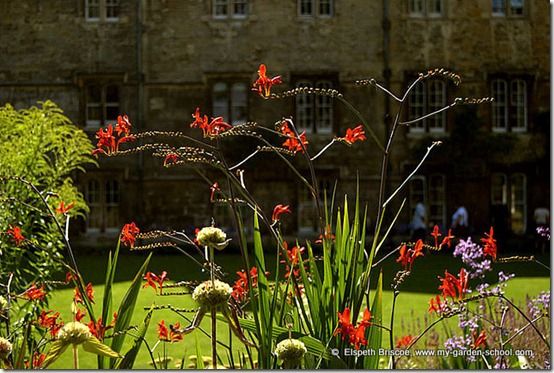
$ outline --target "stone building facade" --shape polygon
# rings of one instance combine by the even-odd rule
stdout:
[[[312,154],[360,120],[341,102],[321,96],[305,96],[265,101],[249,90],[259,64],[266,63],[270,74],[282,76],[284,83],[275,92],[303,86],[338,89],[368,121],[382,143],[386,142],[399,104],[372,86],[356,86],[356,79],[373,78],[400,95],[419,73],[438,66],[457,72],[464,80],[460,86],[435,78],[417,86],[404,103],[400,121],[406,121],[450,103],[457,97],[495,97],[495,103],[476,106],[460,106],[410,126],[400,125],[390,153],[388,194],[413,170],[432,140],[444,141],[401,194],[408,199],[397,233],[405,233],[416,200],[422,200],[428,208],[429,221],[447,228],[456,206],[466,205],[474,232],[481,233],[492,221],[506,234],[522,235],[533,231],[533,209],[550,205],[549,125],[549,4],[545,1],[513,0],[351,0],[287,0],[281,1],[229,0],[0,0],[0,102],[22,107],[47,99],[54,101],[93,138],[96,129],[114,121],[119,113],[127,113],[137,130],[182,131],[200,139],[198,131],[188,127],[195,108],[214,116],[221,115],[231,123],[254,121],[267,127],[284,117],[292,116],[300,130],[306,130]],[[146,154],[115,158],[99,158],[99,167],[77,176],[92,212],[78,230],[82,240],[97,243],[116,234],[124,223],[134,219],[143,228],[191,229],[209,223],[212,216],[223,225],[230,225],[225,207],[210,203],[209,186],[189,167],[162,168],[162,160]],[[274,154],[261,154],[242,166],[246,185],[268,214],[276,203],[290,204],[294,213],[283,222],[287,233],[314,236],[313,210],[307,190]],[[338,196],[355,193],[358,179],[361,199],[368,204],[372,225],[378,192],[381,151],[369,141],[348,148],[338,143],[315,162],[321,189],[332,188],[337,180]],[[252,139],[233,138],[223,144],[233,164],[257,147]],[[309,175],[306,163],[298,155],[293,161],[302,174]],[[224,179],[220,174],[209,172],[211,180]]]

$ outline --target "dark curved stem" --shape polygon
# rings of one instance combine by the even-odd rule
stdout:
[[[503,295],[498,295],[500,296],[498,297],[503,299],[513,307],[521,316],[525,318],[525,319],[533,328],[549,349],[550,345],[548,341],[544,336],[538,329],[536,326],[523,311],[507,298]]]

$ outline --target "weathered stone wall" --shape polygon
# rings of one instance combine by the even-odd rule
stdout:
[[[138,36],[136,0],[121,0],[120,19],[116,22],[86,22],[84,15],[84,1],[54,0],[47,2],[32,0],[0,1],[0,103],[10,102],[21,108],[47,98],[57,102],[74,122],[83,124],[83,77],[115,73],[121,81],[121,109],[142,129],[179,130],[200,138],[199,131],[188,128],[196,106],[211,114],[211,85],[215,79],[232,78],[253,81],[259,64],[266,62],[270,75],[282,75],[284,84],[274,89],[279,92],[293,87],[293,78],[303,75],[336,74],[339,90],[367,119],[381,141],[385,142],[385,96],[373,87],[354,86],[355,79],[372,77],[383,83],[385,70],[390,69],[391,90],[400,93],[408,85],[408,75],[434,67],[445,67],[459,73],[464,80],[460,87],[449,86],[448,98],[489,95],[490,74],[526,74],[532,77],[529,100],[529,132],[518,135],[509,156],[501,151],[487,155],[460,176],[447,151],[430,158],[422,173],[442,172],[447,176],[447,220],[457,204],[465,200],[477,231],[482,230],[490,220],[490,173],[494,170],[524,170],[528,178],[528,215],[537,206],[550,202],[547,165],[549,122],[544,116],[549,110],[549,9],[546,1],[526,1],[525,17],[492,17],[490,0],[465,1],[445,0],[445,16],[415,18],[407,15],[407,1],[395,0],[389,2],[390,31],[383,29],[383,3],[379,1],[335,1],[332,18],[298,17],[296,1],[250,1],[249,15],[243,20],[215,20],[211,14],[211,2],[206,0],[142,0],[142,33]],[[161,159],[146,154],[118,159],[99,159],[100,169],[90,169],[90,175],[118,174],[121,185],[120,221],[136,220],[146,228],[184,228],[206,224],[212,215],[221,216],[221,210],[209,204],[209,186],[189,168],[163,168]],[[369,203],[371,222],[376,208],[381,157],[379,149],[370,140],[349,148],[338,143],[316,162],[316,170],[332,178],[338,177],[338,201],[343,193],[354,194],[359,176],[362,201]],[[275,155],[263,154],[244,165],[246,184],[268,215],[276,203],[291,204],[295,211],[300,197],[305,191],[285,165]],[[440,137],[447,141],[459,118],[458,107],[448,113],[447,133],[440,135],[415,135],[400,127],[391,151],[389,194],[402,181],[422,155],[421,147]],[[264,100],[253,93],[248,96],[248,118],[269,127],[282,117],[294,115],[294,99]],[[360,122],[341,102],[335,101],[334,134],[309,136],[309,151],[313,155],[335,135],[343,135],[346,128]],[[224,141],[230,163],[237,162],[257,145],[250,139],[235,138]],[[479,125],[490,135],[490,105],[477,107]],[[297,155],[293,162],[308,179],[309,173],[301,156]],[[292,234],[297,228],[297,217],[290,217],[285,230]],[[224,181],[221,173],[209,172],[210,180]],[[409,222],[411,213],[406,206],[401,224]],[[387,52],[382,48],[385,32],[391,43]],[[391,100],[391,116],[398,106]],[[389,55],[389,66],[384,65],[385,52]],[[391,207],[390,214],[400,205],[398,200]],[[142,66],[142,76],[138,71],[138,58]],[[138,93],[142,86],[143,96],[140,103]]]

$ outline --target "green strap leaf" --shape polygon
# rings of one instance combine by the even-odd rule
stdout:
[[[128,328],[132,318],[139,293],[143,277],[152,255],[151,252],[135,276],[119,307],[117,320],[114,329],[114,335],[111,346],[114,351],[120,352],[127,334],[122,332]],[[115,365],[116,360],[111,360],[110,367],[112,370]]]
[[[91,337],[89,340],[85,341],[82,345],[84,350],[91,353],[112,358],[121,358],[122,356],[118,353],[114,351],[109,347],[101,342],[95,337]]]
[[[52,343],[49,351],[44,361],[43,366],[44,368],[48,367],[51,363],[55,362],[65,351],[69,345],[60,340],[56,340],[56,341]]]
[[[291,333],[292,338],[298,339],[304,343],[308,352],[309,353],[327,360],[331,359],[331,356],[328,350],[322,342],[314,337],[296,332]],[[276,325],[272,325],[271,338],[277,342],[289,337],[289,330],[285,328]],[[254,320],[243,319],[239,319],[240,324],[244,329],[252,332],[256,332],[256,326]]]
[[[141,346],[149,326],[153,312],[154,306],[152,306],[148,312],[136,337],[133,345],[125,355],[122,360],[119,361],[117,365],[116,364],[117,369],[132,369],[139,350]]]
[[[371,322],[375,324],[382,325],[383,320],[382,313],[382,288],[383,276],[381,270],[379,277],[376,291],[371,309],[372,318]],[[368,347],[376,351],[380,349],[382,345],[382,328],[373,326],[370,329],[368,340]],[[376,370],[379,366],[379,355],[375,354],[374,356],[368,356],[364,358],[364,369]]]

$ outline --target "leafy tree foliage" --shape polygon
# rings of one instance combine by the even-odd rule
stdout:
[[[52,273],[61,269],[61,260],[64,256],[63,237],[43,201],[43,198],[64,228],[66,216],[54,213],[61,201],[75,206],[67,213],[72,217],[85,214],[89,211],[83,197],[74,184],[73,178],[76,172],[83,171],[86,164],[95,162],[91,155],[92,145],[86,134],[69,120],[55,103],[47,101],[27,109],[17,110],[8,104],[0,109],[0,283],[6,284],[9,274],[13,273],[12,290],[20,291],[31,282],[44,280],[51,277]],[[21,227],[22,233],[26,240],[18,246],[7,232],[13,226]],[[42,195],[38,195],[31,187],[12,178],[19,177],[35,185]]]

